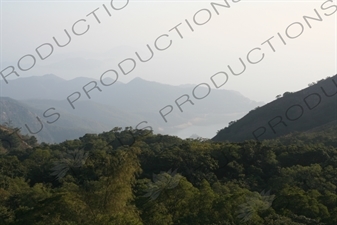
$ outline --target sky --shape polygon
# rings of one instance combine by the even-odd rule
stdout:
[[[0,0],[0,70],[5,74],[9,73],[8,67],[13,66],[21,77],[38,76],[53,74],[68,80],[78,77],[89,77],[98,80],[105,71],[114,70],[118,73],[118,81],[126,83],[137,77],[147,80],[174,85],[207,83],[215,89],[210,78],[215,74],[222,71],[228,75],[227,83],[219,88],[237,91],[250,99],[267,103],[275,99],[276,95],[289,91],[293,92],[305,88],[310,83],[337,74],[337,11],[332,5],[337,5],[337,1],[254,1],[244,0],[237,2],[228,0],[229,8],[219,6],[211,3],[226,5],[225,1],[198,1],[194,0],[174,1],[163,0],[149,1],[124,0],[116,1],[60,1],[56,0],[28,1]],[[65,47],[58,47],[53,38],[64,44],[68,41],[64,29],[68,31],[72,39]],[[146,45],[151,46],[154,56],[146,62],[141,62],[135,53],[137,52],[144,60],[151,55]],[[16,75],[12,74],[8,76],[8,84],[0,76],[0,85],[9,85],[11,79],[15,79]],[[243,70],[240,57],[247,68],[241,75],[233,75],[229,67],[237,74]],[[322,21],[308,19],[308,25],[303,16],[318,18],[316,12],[321,16]],[[41,61],[35,49],[44,44],[39,50],[42,56],[50,55]],[[88,31],[81,35],[75,35],[72,28],[76,20],[75,33],[82,33],[90,26]],[[155,46],[155,42],[158,37],[157,47],[163,49],[172,41],[170,47],[164,50],[158,50]],[[124,76],[118,64],[126,71],[134,70]],[[252,63],[248,63],[247,54],[252,50],[249,58]],[[212,101],[211,96],[204,101]],[[52,53],[49,45],[53,46]],[[188,26],[186,19],[193,30]]]

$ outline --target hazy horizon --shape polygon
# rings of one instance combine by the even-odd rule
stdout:
[[[21,77],[40,76],[47,74],[54,74],[64,79],[72,79],[78,77],[87,77],[98,80],[105,71],[112,69],[119,72],[118,82],[127,83],[136,77],[151,81],[172,85],[178,85],[207,83],[211,84],[210,77],[218,72],[223,71],[228,74],[229,80],[221,89],[237,91],[247,97],[256,101],[270,102],[278,95],[288,91],[292,92],[305,88],[307,84],[337,74],[337,37],[336,33],[337,21],[337,14],[332,6],[337,1],[299,1],[293,2],[283,1],[241,1],[236,3],[228,1],[230,8],[216,6],[219,16],[209,3],[225,4],[225,1],[128,1],[113,1],[114,8],[121,8],[127,3],[126,7],[120,10],[113,10],[109,1],[86,2],[80,1],[65,2],[61,1],[1,1],[1,53],[0,72],[9,66],[14,66]],[[33,68],[27,71],[19,71],[17,64],[20,58],[29,53],[37,59]],[[129,74],[123,75],[117,65],[128,57],[136,60],[136,68]],[[303,24],[303,32],[299,37],[291,39],[285,34],[286,28],[296,22]],[[39,59],[35,49],[45,43],[51,43],[54,47],[53,53],[44,60]],[[228,70],[228,65],[239,70],[241,64],[239,58],[243,59],[247,67],[243,75],[235,76]],[[54,36],[62,42],[66,40],[64,29],[68,30],[72,39],[69,45],[61,48],[55,45]],[[157,42],[161,46],[167,46],[168,40],[172,40],[172,44],[167,50],[159,51],[154,47],[155,40],[163,34],[170,35]],[[144,58],[149,57],[148,44],[153,48],[154,56],[147,62],[141,63],[134,52],[138,52]],[[248,64],[246,54],[254,48],[261,48],[251,54],[251,61],[257,61],[263,51],[264,59],[256,64]],[[193,21],[193,16],[200,10],[195,21],[206,21],[208,11],[212,15],[206,24],[198,26]],[[72,24],[80,20],[75,29],[78,33],[83,32],[90,25],[88,32],[80,36],[72,34]],[[287,32],[295,37],[300,28],[299,24],[295,24]],[[311,27],[305,22],[303,16],[317,18],[315,8],[323,21],[309,19]],[[20,62],[22,67],[28,68],[33,58],[27,57]],[[275,53],[265,42],[273,36],[272,42]],[[183,40],[175,30],[168,31],[181,23],[179,27]],[[284,37],[286,45],[281,42],[278,33]],[[189,28],[185,20],[188,20],[194,31]],[[9,81],[16,76],[12,74],[7,77]],[[1,76],[1,86],[7,85]],[[103,8],[104,3],[111,16]],[[211,97],[204,101],[213,101]],[[97,19],[92,13],[96,13]]]
[[[191,90],[199,84],[194,83],[190,83],[174,84],[164,83],[160,81],[150,80],[146,79],[142,77],[134,77],[130,80],[124,81],[119,80],[115,81],[120,83],[127,84],[135,80],[140,79],[145,81],[158,83],[161,84],[173,86],[178,87],[189,87],[192,89]],[[71,78],[66,78],[58,76],[55,74],[43,74],[45,75],[35,76],[20,77],[12,79],[7,79],[8,81],[12,80],[16,80],[21,78],[25,78],[40,77],[51,75],[55,76],[66,81],[70,81],[81,78],[88,79],[91,81],[95,80],[99,82],[99,78],[97,79],[94,77],[88,77],[82,76]],[[252,100],[266,104],[275,100],[277,96],[268,96],[271,98],[270,101],[264,102],[266,101],[260,101],[256,99],[251,98],[248,96],[243,95],[242,93],[236,90],[224,88],[221,89],[225,90],[232,91],[239,93],[245,97],[249,98]],[[308,87],[308,85],[305,85],[299,89],[293,91],[295,92],[299,91]],[[211,85],[210,86],[212,90],[216,90],[217,88]],[[106,77],[105,79],[111,79],[110,77]],[[284,92],[280,93],[281,97]],[[335,76],[333,75],[329,75],[329,77]],[[325,79],[324,75],[321,79]],[[0,82],[0,85],[5,85]],[[9,96],[3,96],[6,97],[11,97]],[[110,87],[113,88],[113,85]],[[311,82],[315,82],[317,81],[313,81]],[[2,88],[0,88],[1,92]],[[76,91],[75,88],[74,91]]]

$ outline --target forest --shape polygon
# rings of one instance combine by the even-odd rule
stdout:
[[[82,137],[57,144],[38,143],[35,137],[20,134],[19,130],[12,127],[0,127],[0,225],[170,225],[232,225],[236,224],[251,225],[265,224],[280,225],[337,225],[337,145],[335,129],[306,133],[296,133],[275,139],[258,142],[252,140],[241,142],[220,142],[204,139],[181,139],[175,136],[154,134],[150,131],[116,127],[110,131],[97,134],[87,134]]]

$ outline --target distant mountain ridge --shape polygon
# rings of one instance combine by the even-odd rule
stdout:
[[[108,128],[94,121],[86,119],[69,114],[63,112],[63,115],[57,123],[50,125],[47,123],[43,123],[43,130],[34,136],[41,142],[54,143],[54,142],[58,143],[68,139],[77,138],[86,133],[93,133],[98,131],[96,130],[107,130]],[[1,124],[11,121],[14,126],[20,128],[23,134],[30,134],[25,126],[25,124],[34,132],[40,129],[40,125],[37,120],[36,116],[42,115],[44,111],[21,102],[7,97],[0,97],[0,118]]]
[[[260,140],[271,139],[290,134],[294,132],[304,132],[316,129],[330,123],[334,124],[337,119],[337,74],[335,76],[320,80],[318,83],[301,90],[294,93],[285,92],[284,96],[256,109],[251,111],[245,116],[229,126],[220,130],[217,135],[211,139],[215,141],[230,141],[239,142],[251,139]]]
[[[50,108],[55,108],[56,112],[61,115],[60,120],[52,124],[45,123],[45,127],[61,130],[71,127],[78,130],[75,135],[85,132],[100,132],[111,129],[116,126],[130,126],[134,127],[142,121],[147,121],[154,131],[166,134],[178,135],[188,137],[195,133],[203,137],[212,137],[217,130],[229,122],[242,116],[248,111],[263,103],[253,101],[234,91],[212,89],[211,93],[205,99],[199,100],[193,99],[195,105],[187,104],[182,105],[183,113],[178,109],[175,100],[184,95],[188,95],[192,98],[193,87],[189,85],[177,86],[168,85],[136,78],[126,84],[119,82],[107,87],[102,85],[99,80],[80,77],[68,81],[51,74],[38,77],[19,78],[15,80],[11,80],[9,84],[0,86],[2,95],[18,101],[12,101],[6,100],[7,105],[2,107],[0,114],[5,110],[8,114],[11,110],[9,103],[14,105],[23,104],[30,107],[28,111],[20,110],[21,116],[28,119],[24,121],[15,114],[11,115],[17,118],[17,127],[32,123],[33,128],[39,130],[36,117],[42,118],[45,111]],[[66,136],[52,133],[60,138],[52,138],[51,130],[45,135],[40,134],[39,141],[59,141]],[[167,123],[161,116],[159,111],[170,104],[174,109],[167,117]],[[80,100],[73,102],[74,110],[68,102],[67,97],[78,91],[81,95]],[[91,82],[87,89],[89,90],[94,87],[94,81],[101,90],[100,92],[97,88],[89,92],[90,100],[82,88]],[[113,81],[110,77],[103,81],[108,84]],[[207,91],[207,88],[200,88],[199,91]],[[73,94],[72,99],[79,95]],[[24,116],[27,112],[30,116]],[[9,115],[7,119],[11,119]]]

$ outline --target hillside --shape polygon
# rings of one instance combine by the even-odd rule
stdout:
[[[318,82],[318,83],[296,92],[292,93],[285,93],[283,97],[277,99],[263,106],[251,111],[246,115],[229,126],[219,131],[217,135],[211,140],[218,141],[231,141],[238,142],[251,139],[260,140],[270,139],[296,132],[300,132],[309,131],[329,123],[332,123],[337,120],[337,75],[334,76]]]
[[[59,120],[54,124],[48,124],[41,115],[43,115],[44,110],[37,108],[31,106],[7,97],[0,97],[0,118],[1,124],[11,121],[12,125],[15,127],[21,128],[22,134],[30,134],[28,130],[25,126],[26,124],[32,132],[36,132],[42,127],[36,118],[38,115],[42,122],[43,126],[43,130],[35,135],[38,141],[41,142],[52,143],[56,142],[57,143],[68,139],[72,139],[77,138],[87,133],[93,133],[109,129],[104,124],[89,120],[85,118],[63,112]]]
[[[337,149],[335,133],[329,131],[324,135],[321,130],[289,137],[261,142],[249,141],[238,143],[204,141],[190,139],[186,140],[166,135],[157,135],[143,130],[123,129],[117,127],[110,131],[98,134],[87,134],[78,139],[68,140],[59,144],[39,144],[31,138],[14,135],[10,136],[11,129],[0,129],[0,225],[48,225],[53,224],[90,225],[94,224],[101,225],[113,224],[126,225],[238,225],[335,225],[337,221]],[[305,141],[315,136],[315,140],[311,142]],[[11,145],[2,140],[11,141]],[[29,143],[28,147],[21,143]]]

